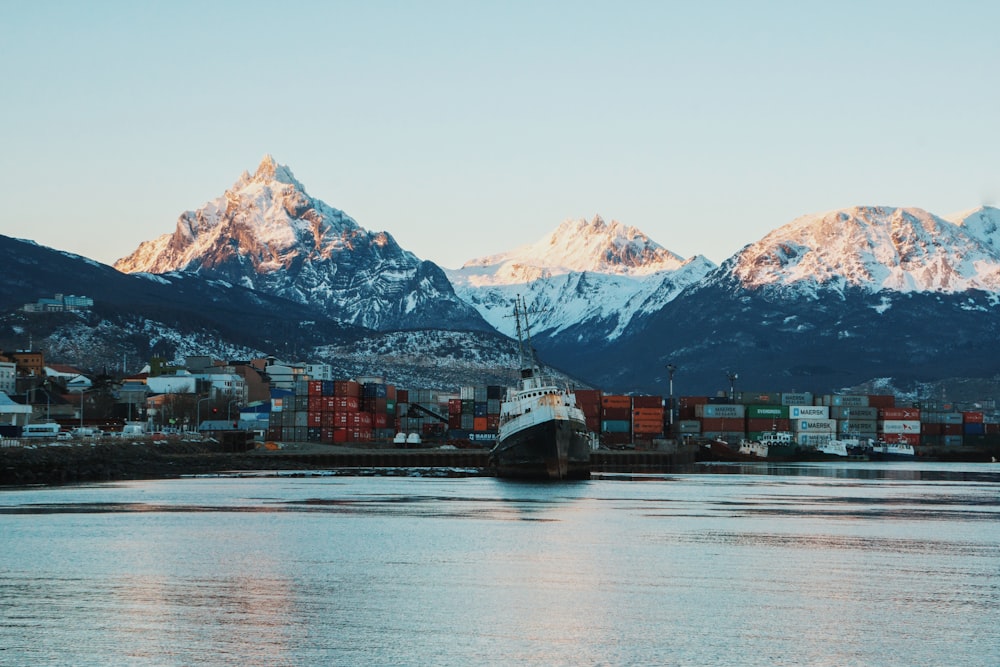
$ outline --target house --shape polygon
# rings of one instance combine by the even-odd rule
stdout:
[[[161,375],[154,377],[148,377],[146,382],[149,392],[155,394],[195,394],[197,391],[197,378],[186,371],[181,371],[176,374],[170,375]]]

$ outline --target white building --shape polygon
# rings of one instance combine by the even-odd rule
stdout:
[[[197,387],[197,379],[194,375],[180,373],[175,375],[163,375],[147,378],[146,384],[152,394],[195,394]]]
[[[244,404],[248,403],[248,387],[243,377],[234,373],[211,373],[191,376],[209,385],[209,396],[218,399],[227,398]]]
[[[4,392],[0,392],[0,424],[8,424],[18,426],[23,426],[29,422],[32,414],[32,406],[19,404],[10,399],[8,395]]]
[[[16,393],[16,364],[12,362],[0,362],[0,392],[10,395]]]

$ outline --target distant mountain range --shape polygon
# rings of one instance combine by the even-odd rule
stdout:
[[[509,317],[513,296],[522,293],[533,307],[532,341],[542,358],[586,384],[617,392],[667,393],[665,364],[674,363],[676,393],[702,394],[730,388],[728,376],[738,374],[738,390],[827,392],[878,379],[903,387],[953,376],[992,378],[1000,374],[1000,361],[991,350],[1000,331],[1000,246],[997,241],[1000,210],[985,207],[943,218],[915,208],[860,207],[801,217],[775,230],[717,266],[700,255],[684,260],[635,228],[599,218],[566,221],[536,243],[468,262],[460,269],[447,272],[399,247],[389,232],[370,233],[344,213],[309,195],[288,169],[267,156],[253,175],[245,172],[223,196],[180,216],[174,232],[147,242],[114,265],[120,272],[85,259],[0,237],[0,259],[19,268],[0,287],[0,307],[9,309],[53,292],[81,291],[97,301],[90,329],[112,322],[124,346],[141,355],[160,347],[205,355],[224,349],[336,360],[345,373],[375,372],[408,384],[447,388],[502,377],[514,364],[513,322]],[[38,325],[10,313],[0,325],[0,347]],[[55,326],[42,340],[70,361],[87,348],[53,342],[73,338]],[[110,359],[116,335],[102,337]],[[156,331],[175,331],[168,346]]]

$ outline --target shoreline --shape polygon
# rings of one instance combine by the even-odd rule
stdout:
[[[235,452],[230,444],[209,440],[175,438],[163,440],[104,441],[0,448],[0,487],[105,482],[246,473],[335,471],[344,475],[375,474],[393,469],[437,469],[458,476],[490,476],[488,449],[431,447],[397,448],[391,443],[332,445],[317,443],[286,443],[279,449],[256,448]],[[599,450],[592,453],[592,470],[596,473],[666,473],[701,462],[698,447],[686,447],[674,452],[651,450]],[[952,456],[917,456],[916,461],[991,463],[990,451],[971,450],[946,452]]]

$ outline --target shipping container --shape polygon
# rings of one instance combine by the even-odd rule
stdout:
[[[676,423],[677,433],[688,434],[697,434],[701,433],[702,422],[698,420],[683,420]]]
[[[963,435],[981,435],[985,434],[985,425],[981,422],[966,422],[963,426]]]
[[[701,418],[708,418],[743,419],[745,416],[745,406],[740,404],[706,404],[695,406],[695,415]]]
[[[618,395],[602,395],[601,402],[603,409],[619,409],[623,408],[631,410],[632,405],[630,396]]]
[[[792,430],[796,432],[816,432],[835,433],[837,426],[837,420],[817,418],[802,418],[791,420]]]
[[[841,434],[874,434],[877,430],[877,420],[873,419],[869,420],[857,419],[845,419],[837,421],[837,432]]]
[[[484,431],[488,429],[487,422],[487,418],[484,416],[475,416],[473,422],[473,430],[478,431]]]
[[[977,411],[970,411],[961,413],[963,417],[963,423],[969,424],[972,423],[984,423],[984,413]]]
[[[963,436],[959,435],[943,435],[942,438],[942,445],[947,446],[962,446],[964,442]]]
[[[963,413],[957,412],[932,412],[924,411],[921,418],[922,422],[942,424],[962,424],[964,418]]]
[[[500,414],[501,406],[501,400],[493,398],[488,398],[486,403],[487,405],[487,416],[492,415],[496,415]]]
[[[487,400],[502,400],[506,392],[506,387],[499,385],[487,385]]]
[[[919,421],[921,417],[920,410],[916,408],[899,407],[879,408],[879,419],[886,420],[912,420]]]
[[[321,383],[321,395],[329,397],[334,395],[334,390],[335,386],[334,381],[330,380],[322,380]]]
[[[475,386],[461,386],[459,393],[459,398],[464,401],[466,400],[473,401],[475,400]]]
[[[746,430],[759,432],[768,431],[789,431],[791,427],[789,419],[776,419],[764,418],[752,419],[748,418],[746,421]]]
[[[298,411],[293,413],[292,414],[292,420],[290,424],[286,419],[285,424],[298,428],[301,427],[306,427],[309,425],[308,418],[309,413],[304,411]]]
[[[323,385],[322,381],[316,380],[310,380],[307,384],[307,394],[310,396],[318,396],[322,395],[322,389]]]
[[[632,396],[632,409],[641,408],[663,408],[663,398],[660,396],[648,396],[645,395],[641,396]]]
[[[895,397],[892,395],[868,395],[868,401],[867,405],[871,407],[875,407],[880,409],[884,409],[896,407]]]
[[[600,405],[601,401],[601,393],[599,390],[587,389],[576,389],[574,392],[578,402],[581,406],[585,404],[596,404]]]
[[[918,420],[879,420],[877,423],[877,432],[889,435],[902,434],[919,434],[922,426]]]
[[[702,432],[735,432],[746,433],[745,422],[742,418],[721,418],[709,417],[701,420],[702,428]]]
[[[749,419],[789,419],[789,407],[777,405],[748,405],[746,408],[746,417]]]
[[[921,435],[925,436],[924,440],[926,441],[926,436],[941,436],[944,432],[944,425],[940,423],[921,421]]]
[[[631,425],[630,420],[602,420],[601,425],[601,429],[602,433],[629,433],[631,429]]]
[[[813,394],[810,392],[800,392],[796,393],[781,393],[781,405],[785,406],[802,405],[812,405],[814,402]]]
[[[603,408],[601,414],[602,420],[631,420],[631,408],[627,407],[620,407],[618,408]]]
[[[869,407],[833,406],[829,406],[829,418],[840,419],[849,419],[876,420],[878,417],[878,408]]]
[[[833,438],[835,434],[829,433],[825,433],[813,431],[800,431],[795,433],[794,438],[794,442],[799,445],[805,447],[816,447],[828,444]]]
[[[830,402],[828,403],[824,402],[825,405],[852,407],[868,407],[869,405],[868,401],[869,399],[867,395],[829,395]]]
[[[824,420],[830,418],[829,407],[824,405],[817,406],[813,405],[803,405],[801,406],[788,406],[788,415],[790,419],[817,419]]]
[[[741,404],[748,406],[753,405],[766,405],[781,406],[781,394],[777,393],[763,392],[736,392],[735,402]]]

